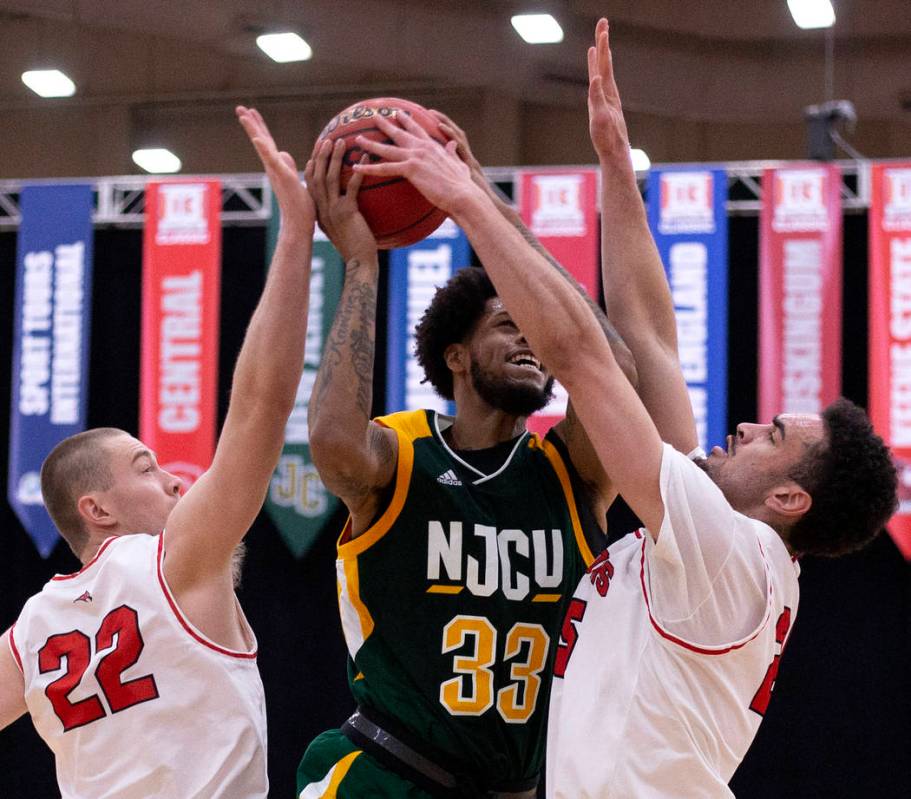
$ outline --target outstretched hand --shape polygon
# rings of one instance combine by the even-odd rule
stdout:
[[[340,177],[345,147],[344,140],[339,139],[334,142],[327,139],[319,143],[312,158],[308,161],[305,170],[305,179],[316,205],[320,225],[346,263],[355,258],[373,258],[376,254],[376,244],[375,239],[365,219],[359,210],[357,200],[360,187],[363,180],[363,174],[355,172],[349,180],[343,194],[340,188]]]
[[[614,76],[609,40],[609,26],[606,18],[601,18],[597,23],[595,35],[595,45],[588,49],[588,66],[589,82],[588,103],[590,136],[598,157],[602,161],[621,157],[629,161],[629,138],[623,115],[620,98]]]
[[[278,150],[273,138],[263,118],[256,109],[237,106],[235,112],[240,123],[255,149],[262,163],[281,210],[281,218],[282,230],[288,233],[308,237],[312,236],[316,215],[314,203],[306,188],[300,181],[295,161],[289,153]]]
[[[436,141],[415,121],[408,114],[396,114],[397,125],[382,116],[376,116],[377,127],[394,143],[390,144],[374,141],[358,135],[357,142],[366,152],[379,156],[385,160],[378,163],[360,163],[354,166],[355,171],[366,175],[406,177],[432,204],[452,215],[459,209],[462,201],[481,190],[473,181],[470,167],[457,155],[458,141],[450,140],[445,147]]]

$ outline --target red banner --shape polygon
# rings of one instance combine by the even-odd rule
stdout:
[[[911,162],[903,164],[877,164],[872,167],[872,193],[869,217],[869,413],[874,426],[892,448],[899,474],[899,510],[888,525],[889,532],[906,558],[911,561]]]
[[[520,211],[524,223],[561,265],[584,287],[591,297],[597,301],[599,286],[597,191],[597,172],[593,170],[548,170],[537,172],[523,172],[520,176]],[[565,415],[567,395],[562,386],[554,384],[554,398],[545,409],[528,419],[527,428],[542,435]]]
[[[817,413],[840,395],[841,387],[842,231],[840,196],[841,174],[835,165],[808,165],[766,170],[763,175],[760,241],[759,421],[768,423],[777,413]]]
[[[216,179],[187,182],[150,182],[146,188],[143,263],[140,405],[140,439],[155,451],[163,468],[181,476],[187,488],[209,467],[215,448],[221,245],[220,206],[220,183]]]

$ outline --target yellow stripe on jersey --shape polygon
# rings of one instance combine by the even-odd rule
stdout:
[[[539,602],[552,603],[560,601],[562,597],[562,594],[558,594],[538,593],[533,596],[532,602]]]
[[[391,501],[379,519],[360,535],[352,540],[342,543],[348,528],[347,523],[337,546],[338,556],[343,559],[355,558],[381,539],[392,527],[406,502],[414,460],[414,449],[411,439],[403,431],[395,429],[398,440],[398,453],[394,493]]]
[[[356,558],[336,560],[336,567],[340,615],[345,639],[352,658],[354,658],[366,639],[373,633],[374,622],[369,611],[361,599],[359,586],[358,563]]]
[[[427,588],[427,593],[448,594],[459,594],[464,588],[464,586],[450,585],[432,585]]]
[[[374,420],[383,426],[403,432],[411,441],[432,436],[425,410],[415,410],[417,411],[401,412],[378,417]]]
[[[529,441],[529,447],[540,447],[550,462],[559,480],[567,502],[567,506],[572,522],[575,539],[586,566],[590,566],[595,559],[584,536],[575,501],[570,479],[565,465],[559,453],[552,443],[533,434]]]
[[[337,799],[337,791],[342,781],[356,758],[362,754],[362,750],[355,750],[335,763],[324,778],[318,783],[310,783],[299,793],[299,799]]]

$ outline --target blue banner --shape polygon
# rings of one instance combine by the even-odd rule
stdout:
[[[726,208],[727,187],[725,171],[689,167],[670,170],[654,170],[650,173],[647,188],[649,224],[666,270],[674,301],[677,323],[679,356],[694,412],[700,445],[705,449],[724,440],[727,430],[727,322],[728,310],[727,287],[728,238]]]
[[[40,490],[40,467],[47,454],[60,440],[85,429],[91,302],[92,248],[92,188],[88,185],[42,186],[23,187],[20,197],[21,221],[18,240],[13,352],[8,494],[9,503],[44,558],[51,554],[59,535],[44,507]]]
[[[424,374],[414,355],[414,330],[438,287],[442,286],[456,270],[470,264],[470,247],[466,235],[450,220],[446,220],[441,227],[424,240],[408,247],[391,250],[389,254],[389,294],[388,315],[386,412],[430,408],[446,414],[454,414],[454,403],[439,397],[429,383],[421,384]]]

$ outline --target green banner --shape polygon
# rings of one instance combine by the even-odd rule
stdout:
[[[293,410],[286,427],[283,451],[271,481],[265,507],[288,547],[298,559],[309,551],[338,506],[338,499],[326,490],[311,460],[309,444],[308,407],[323,351],[341,294],[343,279],[343,265],[340,255],[317,227],[313,250],[308,323],[304,369]],[[266,243],[267,263],[271,263],[277,239],[280,217],[277,203],[273,197],[273,213],[268,226]]]

